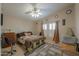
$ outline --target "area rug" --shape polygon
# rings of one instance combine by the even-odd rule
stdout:
[[[60,56],[61,55],[61,51],[60,50],[56,45],[49,44],[45,44],[41,46],[34,51],[30,54],[27,56]]]

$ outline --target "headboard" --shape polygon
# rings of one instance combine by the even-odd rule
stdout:
[[[25,33],[30,33],[32,35],[34,34],[30,31],[27,32],[25,32],[17,33],[17,38],[22,37],[20,36],[25,36]]]

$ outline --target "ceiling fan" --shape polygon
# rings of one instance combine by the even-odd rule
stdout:
[[[32,6],[32,10],[25,12],[25,14],[28,14],[32,12],[33,11],[37,11],[37,8],[35,3],[31,3],[33,4],[29,4]]]
[[[40,16],[41,15],[42,15],[41,11],[45,10],[44,9],[40,9],[36,7],[38,5],[34,3],[29,4],[33,7],[32,10],[25,12],[25,14],[30,14],[31,16],[36,18]]]

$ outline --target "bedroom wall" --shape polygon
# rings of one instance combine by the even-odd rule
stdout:
[[[1,54],[1,15],[0,17],[0,56]],[[1,13],[1,2],[0,4],[0,15]]]
[[[1,15],[0,17],[0,38],[1,36]],[[0,4],[0,15],[1,13],[1,2]]]
[[[69,6],[56,13],[49,16],[43,19],[42,19],[44,23],[48,22],[46,23],[50,22],[49,23],[57,21],[59,21],[59,32],[61,42],[62,40],[63,35],[64,36],[66,32],[69,27],[73,29],[74,31],[74,5],[70,6]],[[66,14],[66,10],[69,9],[73,10],[72,11],[72,13],[70,14]],[[65,19],[66,21],[66,25],[64,27],[62,24],[62,19]],[[55,33],[52,33],[52,36],[50,40],[49,38],[50,42],[53,38],[53,34]],[[54,17],[57,15],[58,15],[58,18]],[[41,26],[41,25],[40,24],[40,26]]]
[[[78,39],[78,43],[79,41],[79,4],[75,4],[75,21],[76,19],[75,24],[75,32],[77,33],[75,33]]]
[[[8,30],[6,29],[11,29],[12,32],[17,32],[15,33],[26,31],[32,31],[34,34],[34,28],[35,30],[34,26],[34,22],[30,20],[24,19],[20,19],[15,17],[9,16],[5,16],[4,14],[4,17],[2,29],[3,32],[7,32]]]
[[[42,27],[41,22],[42,21],[38,20],[34,22],[36,23],[35,24],[36,30],[35,28],[35,33],[39,35],[39,34],[41,31],[41,25]]]

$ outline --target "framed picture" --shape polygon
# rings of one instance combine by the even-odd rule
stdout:
[[[72,12],[72,10],[71,9],[67,9],[66,12],[66,14],[71,14]]]
[[[3,14],[1,12],[1,27],[3,24]]]
[[[62,19],[62,24],[63,26],[66,25],[66,20],[64,19]]]

